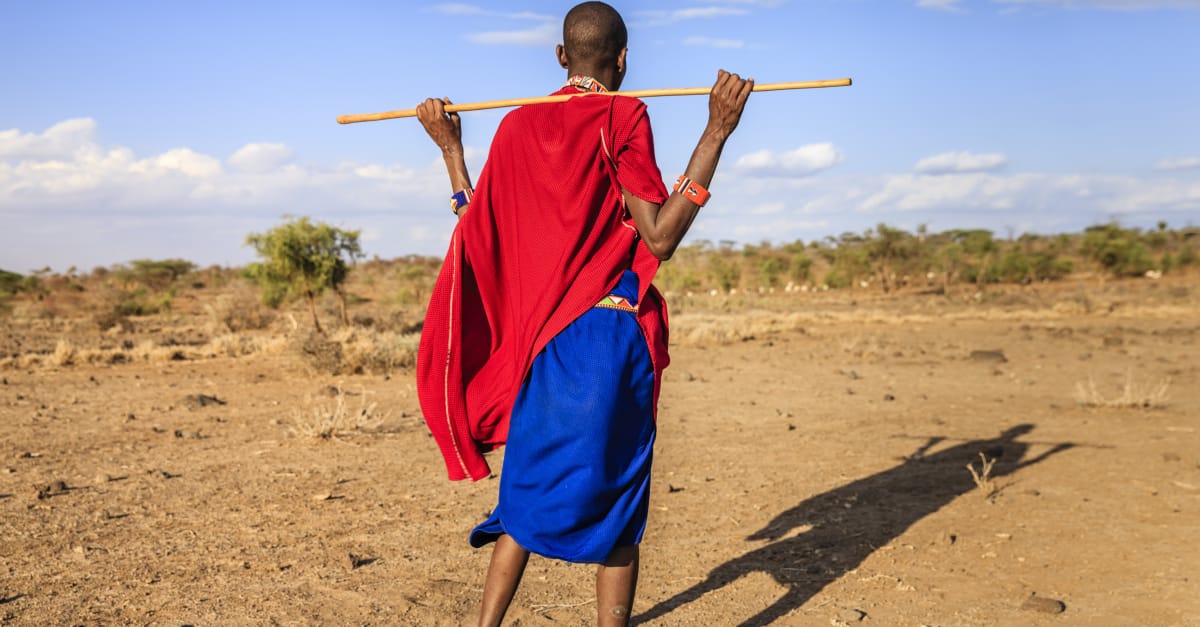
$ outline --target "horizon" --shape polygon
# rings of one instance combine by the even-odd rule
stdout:
[[[279,224],[286,213],[362,231],[367,257],[442,256],[455,220],[446,209],[450,188],[437,151],[413,119],[338,126],[336,115],[410,107],[426,96],[447,95],[460,102],[549,94],[566,76],[552,60],[562,16],[573,3],[535,2],[519,13],[498,2],[442,3],[419,9],[359,2],[335,11],[320,2],[294,3],[283,14],[268,7],[220,2],[197,7],[131,1],[117,6],[52,2],[5,5],[0,13],[14,35],[0,43],[8,61],[6,92],[21,95],[0,103],[0,268],[24,274],[37,268],[106,267],[138,259],[181,258],[206,266],[238,267],[255,258],[244,237]],[[733,240],[741,244],[805,242],[886,225],[912,232],[923,223],[933,232],[981,227],[999,235],[1074,233],[1109,222],[1147,230],[1163,220],[1173,229],[1194,227],[1200,214],[1200,84],[1185,80],[1200,59],[1200,0],[912,0],[901,3],[786,2],[779,0],[613,2],[630,26],[630,69],[624,89],[710,85],[718,66],[767,82],[851,77],[854,87],[754,94],[713,180],[713,198],[684,242]],[[648,98],[661,173],[669,181],[683,168],[706,118],[703,98]],[[477,179],[493,132],[506,110],[463,114],[465,144],[473,178]]]

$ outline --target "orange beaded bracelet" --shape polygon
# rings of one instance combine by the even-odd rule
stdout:
[[[681,175],[677,180],[674,186],[673,191],[681,193],[689,200],[700,207],[704,206],[710,198],[710,192],[702,186],[684,175]]]

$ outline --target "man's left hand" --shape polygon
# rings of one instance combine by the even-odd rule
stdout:
[[[416,107],[417,117],[430,137],[439,147],[444,155],[463,154],[461,120],[457,113],[448,113],[444,110],[446,105],[452,104],[448,98],[439,99],[429,98]]]

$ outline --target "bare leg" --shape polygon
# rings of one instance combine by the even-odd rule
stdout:
[[[529,553],[506,534],[499,537],[493,549],[484,587],[479,626],[484,627],[498,627],[502,620],[514,596],[529,558]]]
[[[623,627],[629,624],[636,587],[639,567],[639,550],[636,544],[615,549],[606,562],[598,567],[596,580],[597,594],[598,624],[602,627],[606,626]]]

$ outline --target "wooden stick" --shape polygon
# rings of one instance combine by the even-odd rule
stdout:
[[[581,92],[577,94],[569,94],[524,98],[497,100],[463,104],[452,104],[445,107],[446,112],[460,112],[499,108],[515,107],[534,104],[562,102],[578,96],[595,95],[590,92]],[[850,78],[839,79],[761,84],[756,84],[753,88],[753,92],[822,88],[850,86],[852,82]],[[638,90],[615,92],[608,94],[640,98],[667,96],[702,95],[710,93],[711,87],[673,88]],[[337,118],[338,123],[342,124],[410,117],[416,117],[416,109],[404,109],[375,113],[342,115]]]

